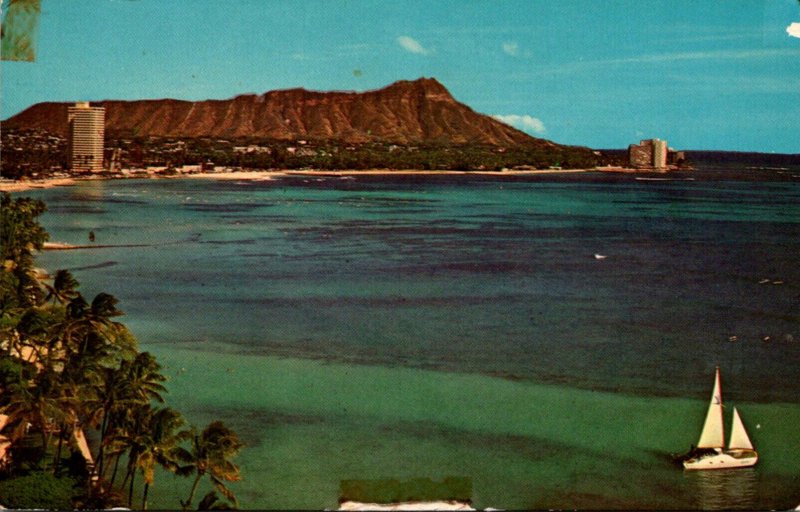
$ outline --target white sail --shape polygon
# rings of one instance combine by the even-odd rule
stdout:
[[[716,368],[715,382],[709,407],[702,432],[697,447],[700,448],[724,448],[724,435],[722,401],[719,366]]]
[[[734,407],[733,421],[729,446],[729,449],[746,449],[750,450],[754,449],[741,419],[736,408]]]

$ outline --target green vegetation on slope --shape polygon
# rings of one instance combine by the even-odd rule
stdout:
[[[405,145],[388,142],[348,143],[335,140],[280,140],[256,138],[217,139],[208,137],[192,138],[131,136],[127,137],[106,137],[106,167],[129,168],[152,166],[176,167],[206,164],[247,169],[292,169],[309,168],[325,170],[360,170],[364,169],[494,171],[521,166],[544,169],[554,165],[566,168],[591,168],[611,161],[585,147],[563,146],[541,141],[527,145],[501,147],[482,144],[427,144]],[[1,173],[5,178],[41,177],[67,168],[66,139],[38,130],[9,129],[2,132],[4,154]]]

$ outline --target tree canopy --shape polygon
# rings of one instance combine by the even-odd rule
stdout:
[[[238,480],[238,469],[230,460],[243,446],[235,433],[219,421],[214,421],[198,435],[177,410],[163,405],[167,391],[161,365],[151,353],[140,351],[133,335],[117,318],[123,315],[113,294],[99,293],[90,302],[80,293],[78,280],[66,269],[57,270],[51,278],[34,271],[34,255],[49,237],[37,218],[47,210],[43,202],[27,198],[12,199],[9,194],[2,194],[0,214],[0,432],[0,476],[6,491],[20,494],[19,500],[3,504],[29,508],[108,508],[114,506],[148,506],[148,492],[155,483],[156,467],[184,476],[196,475],[191,487],[190,505],[201,478],[208,473],[213,486],[235,505],[235,495],[221,482]],[[143,478],[141,502],[133,499],[137,474]],[[100,440],[93,449],[87,444],[85,432],[95,430]],[[211,492],[199,504],[204,507],[222,506]],[[40,494],[20,491],[36,481],[46,488]],[[123,483],[116,483],[120,459],[126,459]]]

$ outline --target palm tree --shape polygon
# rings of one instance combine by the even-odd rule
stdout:
[[[177,454],[179,444],[185,436],[183,432],[179,431],[185,422],[181,414],[168,407],[156,410],[150,417],[146,429],[149,435],[145,438],[150,442],[142,446],[135,464],[142,472],[144,480],[144,485],[142,503],[142,509],[146,511],[148,491],[154,480],[155,466],[158,465],[170,472],[175,472],[179,469]]]
[[[78,416],[76,412],[75,401],[65,398],[62,413],[58,419],[58,442],[53,461],[53,473],[57,474],[61,461],[62,448],[64,439],[71,435],[79,426]]]
[[[47,364],[42,362],[47,359],[46,349],[48,332],[52,317],[38,308],[28,308],[22,313],[13,329],[9,332],[7,354],[34,362],[39,360],[41,364]]]
[[[150,353],[144,352],[138,354],[132,361],[122,360],[117,368],[101,368],[97,371],[98,381],[94,387],[95,397],[92,417],[96,426],[99,424],[101,440],[97,453],[98,473],[103,476],[106,461],[105,448],[111,445],[117,445],[114,454],[118,457],[123,452],[127,442],[136,439],[141,424],[137,425],[135,419],[130,417],[134,413],[143,414],[142,408],[149,405],[152,401],[163,403],[162,395],[166,390],[162,383],[167,379],[160,373],[161,367]],[[139,423],[143,422],[147,417],[141,416]]]
[[[198,511],[217,510],[231,510],[235,508],[230,504],[219,499],[215,491],[212,490],[205,495],[200,502],[197,509]]]
[[[115,307],[116,299],[108,294],[99,294],[90,306],[79,293],[75,293],[67,304],[63,318],[51,327],[49,345],[50,357],[57,357],[60,362],[64,380],[73,384],[73,396],[78,396],[81,390],[96,390],[98,384],[103,378],[103,368],[117,366],[120,360],[128,356],[133,350],[135,343],[128,340],[130,336],[127,330],[121,324],[111,321],[111,317],[121,314]],[[69,281],[72,276],[65,276],[60,281]]]
[[[120,459],[131,447],[131,440],[137,431],[138,427],[137,422],[137,417],[134,413],[136,406],[126,401],[113,408],[108,421],[108,426],[102,446],[105,460],[109,461],[112,456],[114,460],[113,470],[109,484],[112,488],[116,479]],[[127,473],[125,479],[131,477]],[[124,489],[125,482],[121,485]]]
[[[155,445],[154,434],[149,428],[153,421],[154,412],[150,402],[163,402],[162,394],[167,390],[161,383],[167,379],[160,373],[161,367],[153,356],[147,352],[141,352],[131,361],[121,361],[119,379],[124,387],[122,395],[124,400],[120,405],[120,414],[115,416],[119,422],[120,431],[113,441],[121,441],[128,451],[127,472],[122,484],[123,488],[130,478],[129,496],[129,506],[132,500],[136,468],[150,463],[146,461],[151,447]],[[165,416],[160,421],[170,419]],[[146,484],[149,477],[146,472]],[[101,454],[99,460],[105,459]],[[143,462],[138,462],[141,457]]]
[[[122,311],[116,308],[116,304],[118,303],[118,299],[111,295],[106,293],[100,293],[93,299],[88,317],[89,321],[96,327],[106,327],[112,324],[111,318],[117,316],[123,315]]]
[[[137,469],[142,472],[144,480],[144,485],[142,502],[143,508],[147,509],[147,498],[150,486],[154,483],[155,469],[158,464],[173,473],[179,469],[178,460],[178,445],[185,437],[185,432],[178,431],[184,423],[183,417],[176,411],[168,407],[155,410],[148,404],[140,404],[129,410],[131,422],[123,440],[128,449],[127,472],[122,484],[123,489],[128,483],[128,506],[133,506],[133,493]]]
[[[79,352],[78,347],[83,345],[82,341],[86,334],[86,317],[89,310],[89,305],[80,293],[79,293],[66,304],[63,318],[51,326],[49,343],[50,349],[62,356],[66,356],[70,352]]]
[[[4,408],[3,413],[9,417],[5,429],[9,433],[8,438],[13,441],[20,439],[26,435],[29,424],[41,437],[41,443],[42,455],[46,454],[50,441],[50,436],[56,424],[60,425],[66,415],[64,410],[59,379],[59,375],[50,368],[42,367],[32,379],[21,378],[3,390],[7,397],[4,401]]]
[[[142,402],[146,402],[155,401],[161,403],[164,401],[162,395],[166,390],[162,383],[167,379],[160,373],[161,366],[153,355],[147,352],[142,352],[137,355],[134,360],[127,365],[127,373],[126,378],[132,393],[132,399]]]
[[[25,308],[38,304],[41,297],[41,289],[33,268],[33,250],[40,250],[49,235],[35,219],[47,209],[42,201],[26,198],[11,199],[10,194],[4,192],[0,198],[0,262],[4,268],[4,283],[15,296],[13,300],[3,303],[3,314],[12,304]]]
[[[52,286],[44,284],[45,288],[48,292],[45,301],[53,299],[53,306],[57,302],[61,304],[65,304],[70,300],[78,296],[77,289],[79,285],[78,281],[74,278],[70,272],[62,269],[57,271],[54,277]]]
[[[88,352],[97,355],[101,351],[103,357],[113,353],[119,332],[125,330],[121,323],[112,321],[112,317],[124,314],[116,308],[117,299],[109,294],[101,293],[96,296],[90,306],[80,293],[75,293],[67,304],[63,320],[53,326],[53,334],[54,342],[63,350],[70,354],[80,356]]]
[[[34,399],[30,389],[33,385],[33,379],[36,373],[34,365],[14,357],[3,355],[0,359],[1,364],[0,371],[0,410],[8,417],[0,433],[7,437],[12,443],[24,437],[28,430],[29,420],[33,415]]]
[[[110,319],[123,313],[116,308],[117,298],[105,293],[99,293],[90,305],[79,295],[69,302],[67,309],[67,318],[64,332],[67,336],[64,340],[64,347],[79,356],[88,353],[96,355],[102,350],[102,356],[108,355],[112,350],[116,331],[122,326]]]
[[[128,507],[132,506],[134,485],[136,476],[136,471],[139,460],[141,454],[147,451],[147,447],[153,444],[150,433],[147,427],[151,421],[153,410],[149,403],[144,403],[128,408],[127,414],[128,426],[122,439],[128,450],[128,454],[127,471],[122,483],[122,489],[129,483],[128,498]]]
[[[189,450],[181,449],[176,454],[186,465],[179,470],[180,474],[189,475],[194,473],[195,477],[189,496],[186,501],[182,501],[183,510],[187,510],[191,507],[200,480],[208,474],[215,488],[236,505],[236,498],[223,482],[239,481],[239,468],[233,463],[229,459],[236,455],[243,445],[235,432],[228,428],[220,421],[213,421],[198,435],[194,427],[189,434],[191,445]]]
[[[18,262],[26,257],[32,258],[32,251],[41,249],[43,244],[48,238],[48,234],[36,220],[37,217],[46,211],[46,206],[42,201],[26,198],[12,199],[8,192],[3,192],[0,198],[0,254],[0,260],[10,260]]]
[[[121,406],[125,407],[130,395],[128,384],[125,375],[124,366],[117,368],[100,367],[97,372],[98,379],[93,388],[93,396],[88,402],[89,416],[94,427],[99,428],[100,440],[96,459],[98,466],[98,474],[103,477],[104,471],[106,446],[113,442],[113,438],[109,434],[115,427],[112,420],[114,411]]]

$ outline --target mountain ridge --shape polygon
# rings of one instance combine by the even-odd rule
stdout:
[[[348,91],[313,91],[301,88],[268,91],[262,94],[241,94],[228,99],[214,99],[195,101],[170,98],[135,100],[102,100],[91,104],[106,107],[106,132],[108,137],[143,136],[170,137],[252,137],[282,140],[313,139],[360,143],[377,141],[401,144],[433,143],[446,145],[479,144],[494,146],[559,146],[547,140],[535,138],[457,101],[446,88],[434,78],[420,78],[416,80],[400,80],[382,88],[362,92]],[[37,128],[62,136],[67,134],[66,114],[71,102],[42,102],[34,105],[2,122],[3,128]]]

